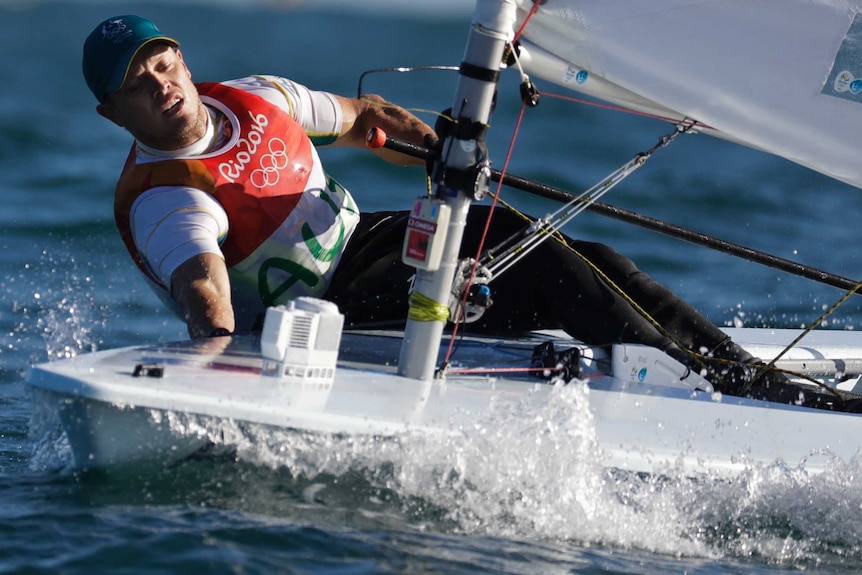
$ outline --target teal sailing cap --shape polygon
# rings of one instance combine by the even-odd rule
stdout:
[[[120,88],[125,80],[130,64],[140,49],[153,41],[163,41],[178,47],[177,41],[162,34],[155,24],[149,20],[135,15],[124,15],[107,19],[97,26],[87,38],[84,44],[83,55],[83,73],[88,86],[100,103],[104,102],[107,94]]]

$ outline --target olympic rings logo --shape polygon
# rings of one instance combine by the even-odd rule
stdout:
[[[280,171],[286,168],[289,163],[286,144],[282,139],[276,137],[269,140],[267,145],[269,152],[261,156],[259,162],[260,167],[252,171],[250,175],[250,183],[257,188],[262,188],[276,185],[280,178]]]

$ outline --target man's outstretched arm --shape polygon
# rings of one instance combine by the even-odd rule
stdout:
[[[190,337],[195,338],[211,336],[219,328],[232,332],[235,328],[235,319],[231,301],[229,277],[225,263],[221,256],[211,253],[204,253],[191,258],[176,268],[171,277],[171,293],[173,298],[180,306],[183,311]]]

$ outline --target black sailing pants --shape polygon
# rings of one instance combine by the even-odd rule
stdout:
[[[544,242],[506,272],[491,282],[493,304],[478,321],[468,324],[465,330],[470,333],[512,333],[547,328],[562,328],[573,337],[592,345],[605,345],[619,342],[640,343],[666,350],[672,342],[643,317],[570,248],[553,239]],[[401,262],[401,250],[409,212],[397,211],[364,214],[337,268],[325,298],[336,303],[344,314],[346,327],[403,327],[407,315],[410,279],[415,270]],[[688,304],[637,268],[634,263],[605,245],[566,238],[569,246],[591,261],[657,321],[684,347],[697,351],[713,351],[728,339],[725,334]],[[495,209],[485,247],[493,247],[526,226],[526,222],[508,210]],[[474,257],[488,214],[489,206],[471,206],[462,244],[461,257]]]

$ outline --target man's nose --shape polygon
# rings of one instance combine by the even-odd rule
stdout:
[[[168,77],[164,75],[156,73],[151,74],[151,82],[153,86],[154,90],[156,94],[163,94],[167,92],[171,87],[172,83]]]

